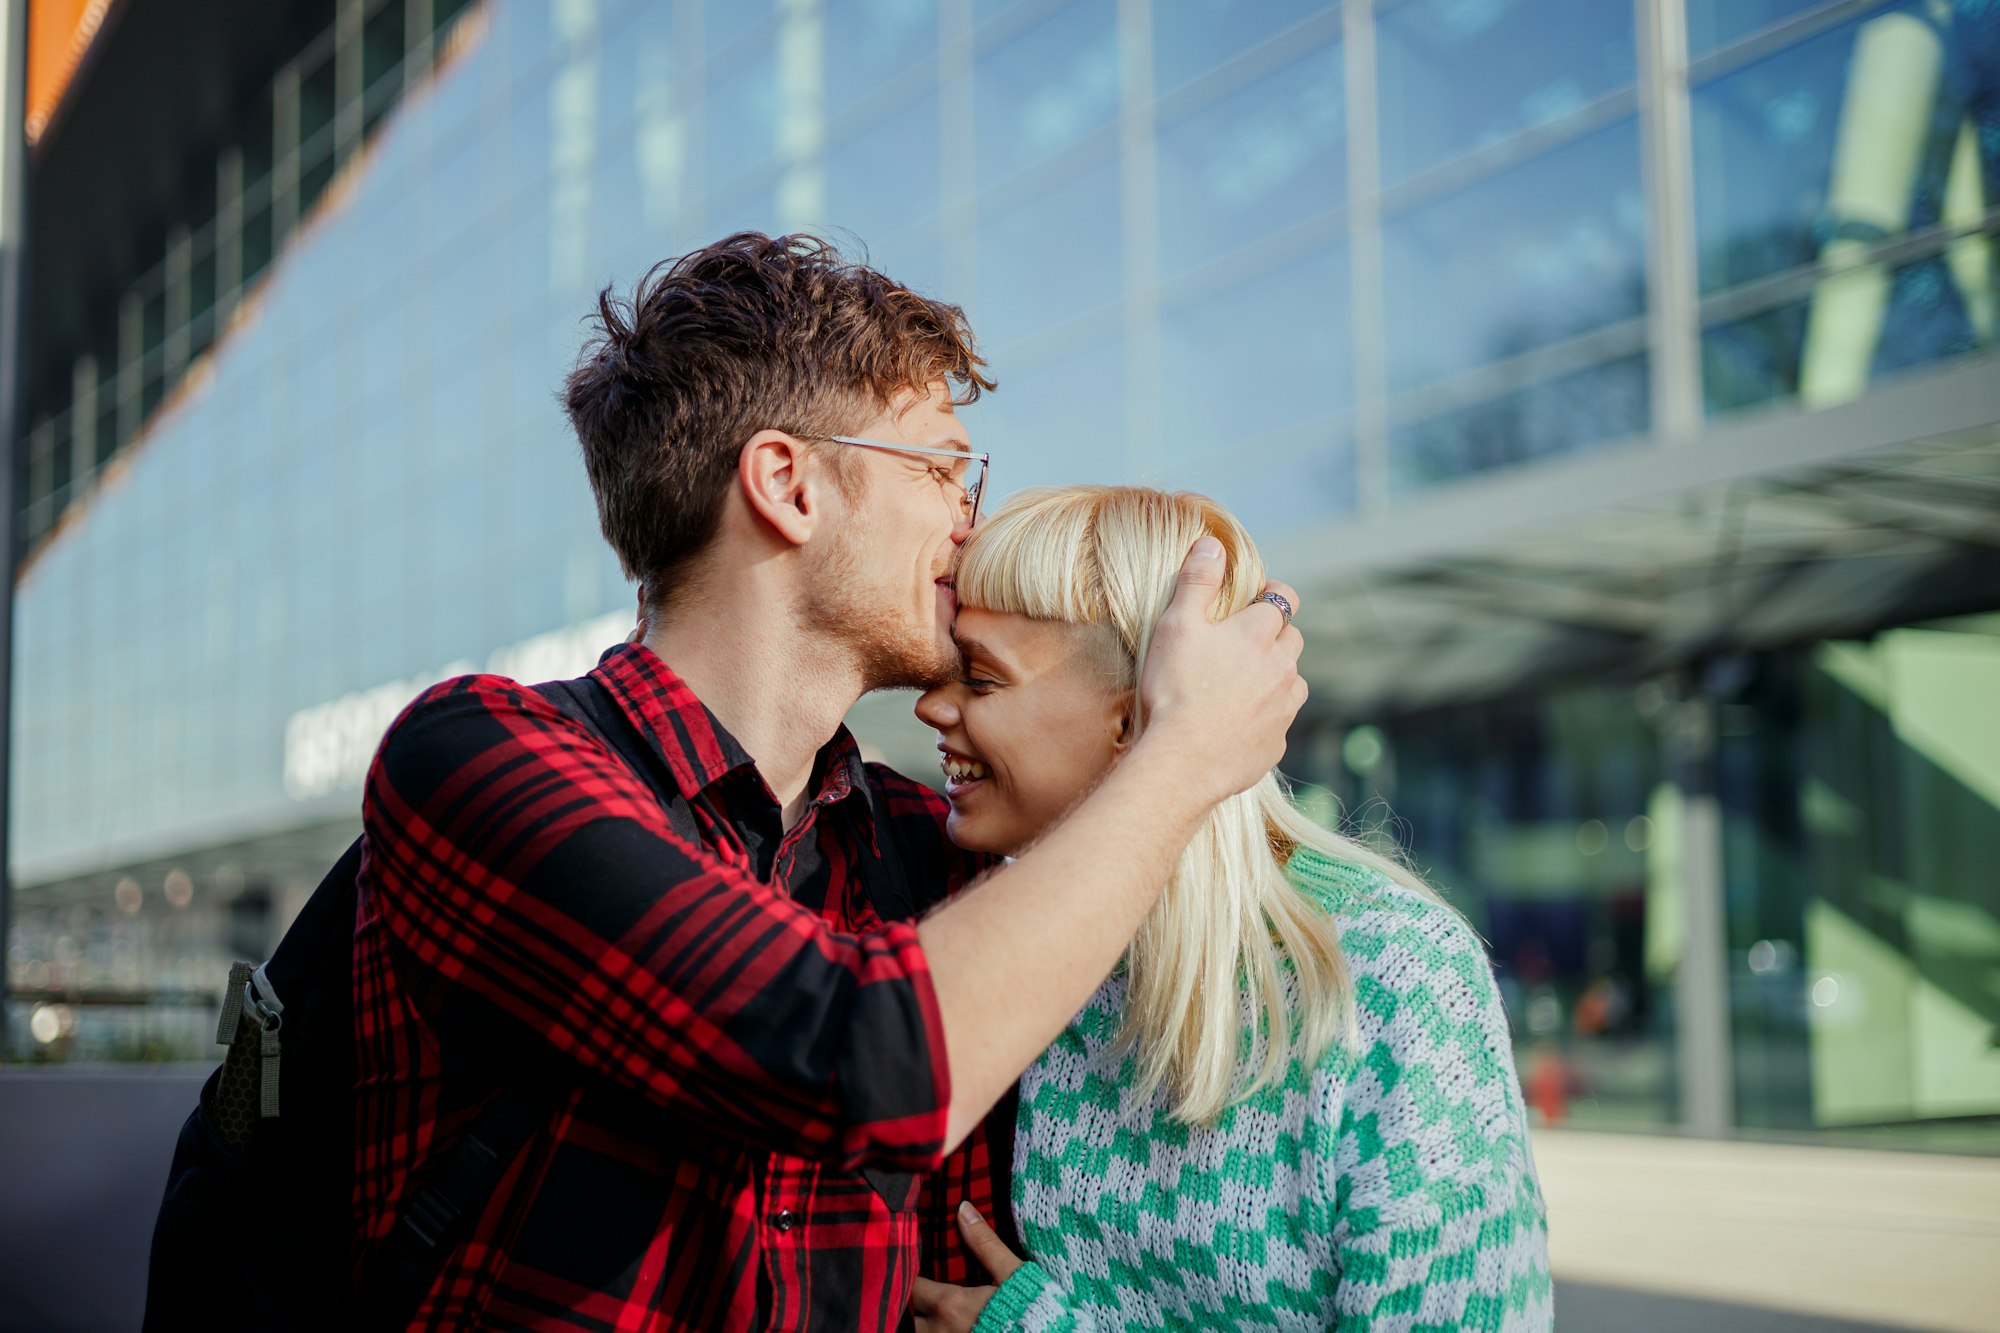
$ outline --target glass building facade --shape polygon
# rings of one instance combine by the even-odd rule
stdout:
[[[200,1058],[227,957],[260,953],[355,828],[359,778],[384,723],[425,682],[474,668],[537,679],[578,670],[626,628],[632,595],[603,544],[556,394],[598,290],[733,229],[824,231],[911,285],[966,305],[1002,389],[967,414],[1000,494],[1028,484],[1135,479],[1211,492],[1234,508],[1305,597],[1314,697],[1287,766],[1316,810],[1395,838],[1481,927],[1501,967],[1531,1104],[1552,1123],[1716,1133],[1836,1133],[2000,1152],[2000,459],[2000,8],[1975,0],[772,0],[321,0],[245,87],[225,135],[187,150],[198,201],[148,227],[128,269],[37,338],[20,442],[8,1046],[13,1059]],[[867,743],[921,773],[929,746],[893,697],[864,702],[854,721]],[[72,98],[116,98],[84,75]]]

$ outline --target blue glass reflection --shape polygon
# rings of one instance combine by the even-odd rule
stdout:
[[[713,57],[761,26],[768,24],[778,12],[778,0],[706,0],[703,9],[703,38],[708,55]]]
[[[1001,387],[964,412],[973,447],[993,453],[992,482],[997,500],[1029,486],[1077,483],[1113,483],[1130,480],[1125,342],[1117,334],[1024,365],[1002,356],[990,366]]]
[[[1208,495],[1228,508],[1270,554],[1271,544],[1286,536],[1324,526],[1328,520],[1352,512],[1356,502],[1354,450],[1350,422],[1320,422],[1280,448],[1270,447],[1232,459],[1216,459],[1177,470],[1163,479],[1165,485]]]
[[[705,179],[710,191],[725,190],[774,156],[777,145],[778,78],[776,49],[763,45],[743,65],[718,82],[709,82],[705,116]]]
[[[1155,48],[1154,85],[1159,92],[1168,91],[1314,15],[1329,10],[1328,0],[1176,0],[1153,8],[1152,20]]]
[[[978,169],[981,184],[1000,179],[1064,149],[1113,123],[1119,107],[1119,53],[1114,0],[1077,0],[979,60],[975,69]]]
[[[481,196],[483,165],[480,142],[467,138],[443,150],[426,166],[426,207],[417,211],[416,254],[433,263],[460,251],[457,242],[481,219],[477,203]]]
[[[1377,31],[1383,180],[1392,184],[1481,145],[1559,118],[1610,92],[1633,84],[1636,70],[1632,5],[1594,0],[1407,0],[1378,14]]]
[[[1226,453],[1240,463],[1248,446],[1294,425],[1347,415],[1352,409],[1351,326],[1348,251],[1339,245],[1287,264],[1248,282],[1234,283],[1218,295],[1162,313],[1161,462],[1169,476],[1179,478],[1183,465]]]
[[[1400,389],[1642,315],[1644,309],[1645,223],[1636,126],[1628,120],[1415,211],[1384,221],[1386,351],[1390,383]]]
[[[941,205],[941,149],[937,100],[928,94],[903,105],[883,119],[829,145],[825,166],[827,224],[850,231],[871,247],[910,230],[912,226],[935,216]]]
[[[1644,435],[1650,426],[1649,369],[1644,357],[1633,357],[1597,366],[1393,430],[1391,446],[1392,484],[1398,489],[1410,489],[1474,473]]]
[[[1120,177],[1116,160],[1103,163],[981,226],[978,243],[979,281],[975,323],[981,339],[990,348],[1003,349],[1016,340],[1114,302],[1122,291]]]
[[[1159,130],[1158,159],[1162,264],[1169,275],[1334,209],[1346,200],[1346,122],[1341,52],[1337,46],[1325,48]]]
[[[1980,0],[1959,0],[1948,22],[1932,22],[1928,5],[1905,5],[1818,37],[1696,90],[1693,101],[1697,233],[1702,291],[1712,292],[1821,260],[1823,249],[1868,242],[1938,224],[1949,213],[1955,225],[1977,221],[2000,200],[2000,7]],[[1876,127],[1843,146],[1843,123]]]
[[[1687,0],[1687,18],[1690,53],[1697,56],[1762,31],[1781,21],[1815,10],[1829,7],[1828,0]]]
[[[932,0],[828,0],[824,16],[826,104],[831,117],[878,92],[885,85],[937,55],[937,7]]]

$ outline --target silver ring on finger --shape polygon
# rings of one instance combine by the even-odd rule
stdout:
[[[1280,612],[1287,624],[1291,622],[1295,610],[1289,600],[1279,593],[1267,590],[1259,594],[1255,600],[1270,603]]]

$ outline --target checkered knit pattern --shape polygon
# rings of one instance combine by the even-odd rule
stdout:
[[[1544,1207],[1532,1161],[1505,1016],[1481,942],[1455,913],[1377,874],[1301,850],[1289,868],[1293,881],[1336,918],[1357,990],[1359,1039],[1231,1107],[1215,1126],[1187,1127],[1168,1117],[1166,1096],[1120,1109],[1133,1078],[1132,1060],[1115,1058],[1126,982],[1114,974],[1022,1081],[1013,1196],[1030,1261],[999,1288],[978,1325],[980,1333],[1016,1328],[1103,1333],[1126,1329],[1540,1330],[1553,1325]]]

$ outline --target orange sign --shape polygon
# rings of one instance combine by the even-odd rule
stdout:
[[[112,0],[30,0],[28,15],[29,34],[26,64],[26,106],[25,135],[30,145],[38,141],[56,111],[81,60],[101,26]]]

